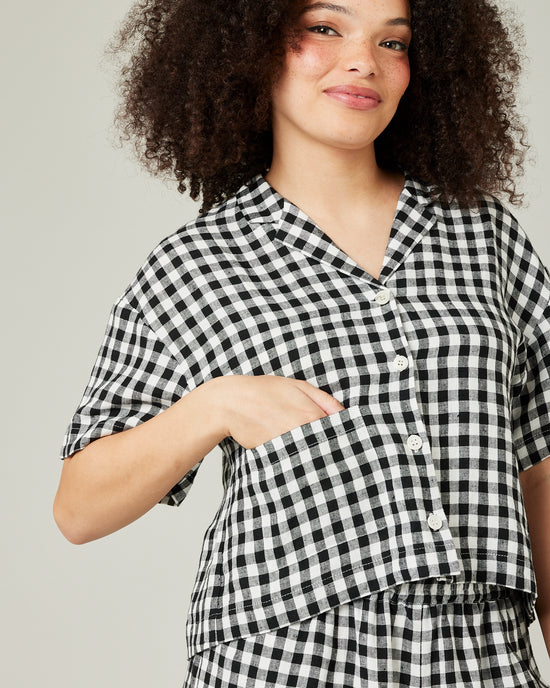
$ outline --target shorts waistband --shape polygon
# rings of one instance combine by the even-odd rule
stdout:
[[[412,605],[427,605],[457,603],[475,603],[505,598],[523,599],[523,593],[518,590],[494,584],[468,581],[459,581],[449,578],[434,578],[404,583],[387,590],[392,601],[403,604]]]

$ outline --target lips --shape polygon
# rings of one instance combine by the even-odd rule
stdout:
[[[335,94],[333,95],[344,94],[361,99],[369,99],[377,101],[378,103],[382,101],[380,94],[374,90],[358,86],[350,85],[340,85],[328,88],[324,92],[328,95]]]
[[[350,85],[338,85],[324,90],[324,94],[340,105],[352,110],[365,111],[371,110],[378,107],[382,100],[379,94],[374,90],[358,86]]]

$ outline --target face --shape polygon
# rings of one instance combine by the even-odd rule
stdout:
[[[408,48],[411,38],[409,0],[335,0],[328,2],[306,1],[298,19],[299,51],[287,50],[283,73],[272,91],[272,121],[274,145],[296,146],[313,143],[345,149],[361,150],[369,147],[390,122],[409,83],[410,75]]]

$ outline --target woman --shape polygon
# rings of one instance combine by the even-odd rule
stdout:
[[[204,456],[218,444],[223,452],[224,497],[206,533],[187,623],[189,670],[184,686],[544,686],[529,643],[528,626],[537,614],[550,647],[550,565],[547,548],[550,454],[550,275],[512,214],[491,194],[502,191],[518,203],[512,172],[521,171],[523,130],[514,113],[514,87],[520,60],[499,12],[487,1],[368,0],[176,3],[165,0],[137,5],[113,49],[134,48],[128,70],[124,70],[121,120],[151,170],[174,173],[180,189],[202,199],[201,216],[158,244],[114,305],[94,370],[65,438],[61,458],[65,459],[53,513],[62,532],[73,543],[89,542],[125,526],[159,503],[181,505]]]

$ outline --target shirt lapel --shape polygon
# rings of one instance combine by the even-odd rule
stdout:
[[[431,208],[428,188],[406,174],[405,183],[398,201],[381,272],[378,281],[360,266],[328,237],[317,224],[298,207],[281,195],[259,174],[237,193],[239,203],[248,221],[253,224],[270,224],[274,229],[273,240],[283,244],[293,251],[298,251],[315,261],[325,263],[342,272],[377,283],[384,283],[399,266],[414,247],[429,230],[436,220]]]

